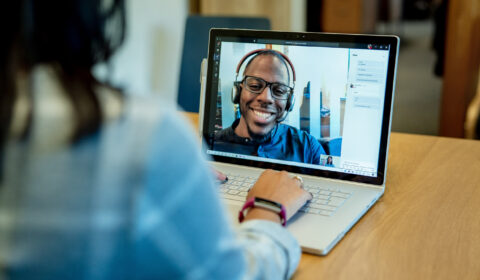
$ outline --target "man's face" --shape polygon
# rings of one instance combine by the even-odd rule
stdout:
[[[244,137],[249,137],[255,139],[261,139],[271,131],[276,124],[276,120],[282,117],[285,111],[287,100],[280,100],[273,98],[270,87],[267,86],[261,93],[257,94],[253,93],[246,89],[244,84],[241,84],[242,89],[239,102],[240,106],[241,118],[236,130],[237,135]],[[277,57],[270,55],[261,55],[254,58],[245,70],[244,76],[253,76],[264,80],[271,83],[277,82],[288,85],[288,71],[284,63]]]

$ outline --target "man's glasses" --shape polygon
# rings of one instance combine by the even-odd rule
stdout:
[[[293,88],[290,87],[281,83],[276,82],[272,83],[266,81],[260,78],[252,76],[245,76],[242,82],[246,89],[254,94],[258,94],[262,93],[264,89],[268,86],[270,89],[273,98],[280,100],[286,100],[293,91]]]

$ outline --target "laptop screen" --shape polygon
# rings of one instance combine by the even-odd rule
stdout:
[[[328,34],[296,33],[212,29],[210,41],[203,129],[207,153],[217,160],[244,165],[282,169],[303,173],[366,182],[383,183],[391,110],[395,62],[398,42],[395,37]]]

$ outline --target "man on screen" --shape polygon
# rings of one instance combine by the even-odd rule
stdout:
[[[215,136],[215,149],[231,152],[263,157],[284,160],[315,164],[319,164],[321,154],[326,154],[319,141],[306,132],[281,123],[293,107],[293,89],[295,81],[295,73],[294,68],[288,57],[277,51],[269,49],[262,49],[250,52],[241,59],[237,68],[237,77],[242,64],[251,57],[244,69],[242,81],[235,80],[232,95],[233,103],[239,104],[240,118],[235,120],[231,126],[217,132]],[[292,82],[289,80],[292,75]]]

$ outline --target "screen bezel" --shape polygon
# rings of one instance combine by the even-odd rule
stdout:
[[[395,36],[351,34],[325,33],[288,32],[278,31],[251,30],[235,29],[222,29],[212,28],[210,34],[208,52],[208,62],[206,82],[204,114],[202,136],[205,150],[209,148],[209,144],[213,139],[213,133],[209,136],[211,116],[215,116],[214,110],[216,109],[217,93],[212,91],[213,71],[215,46],[216,38],[221,37],[232,37],[239,38],[239,41],[251,39],[291,40],[293,42],[324,42],[341,43],[389,45],[390,52],[386,80],[385,95],[381,133],[378,164],[377,169],[377,176],[375,177],[346,173],[335,171],[303,167],[231,157],[218,155],[210,155],[214,161],[261,168],[267,168],[328,178],[344,180],[377,185],[383,185],[385,180],[386,162],[391,121],[393,96],[395,81],[395,75],[397,58],[399,43],[399,38]]]

